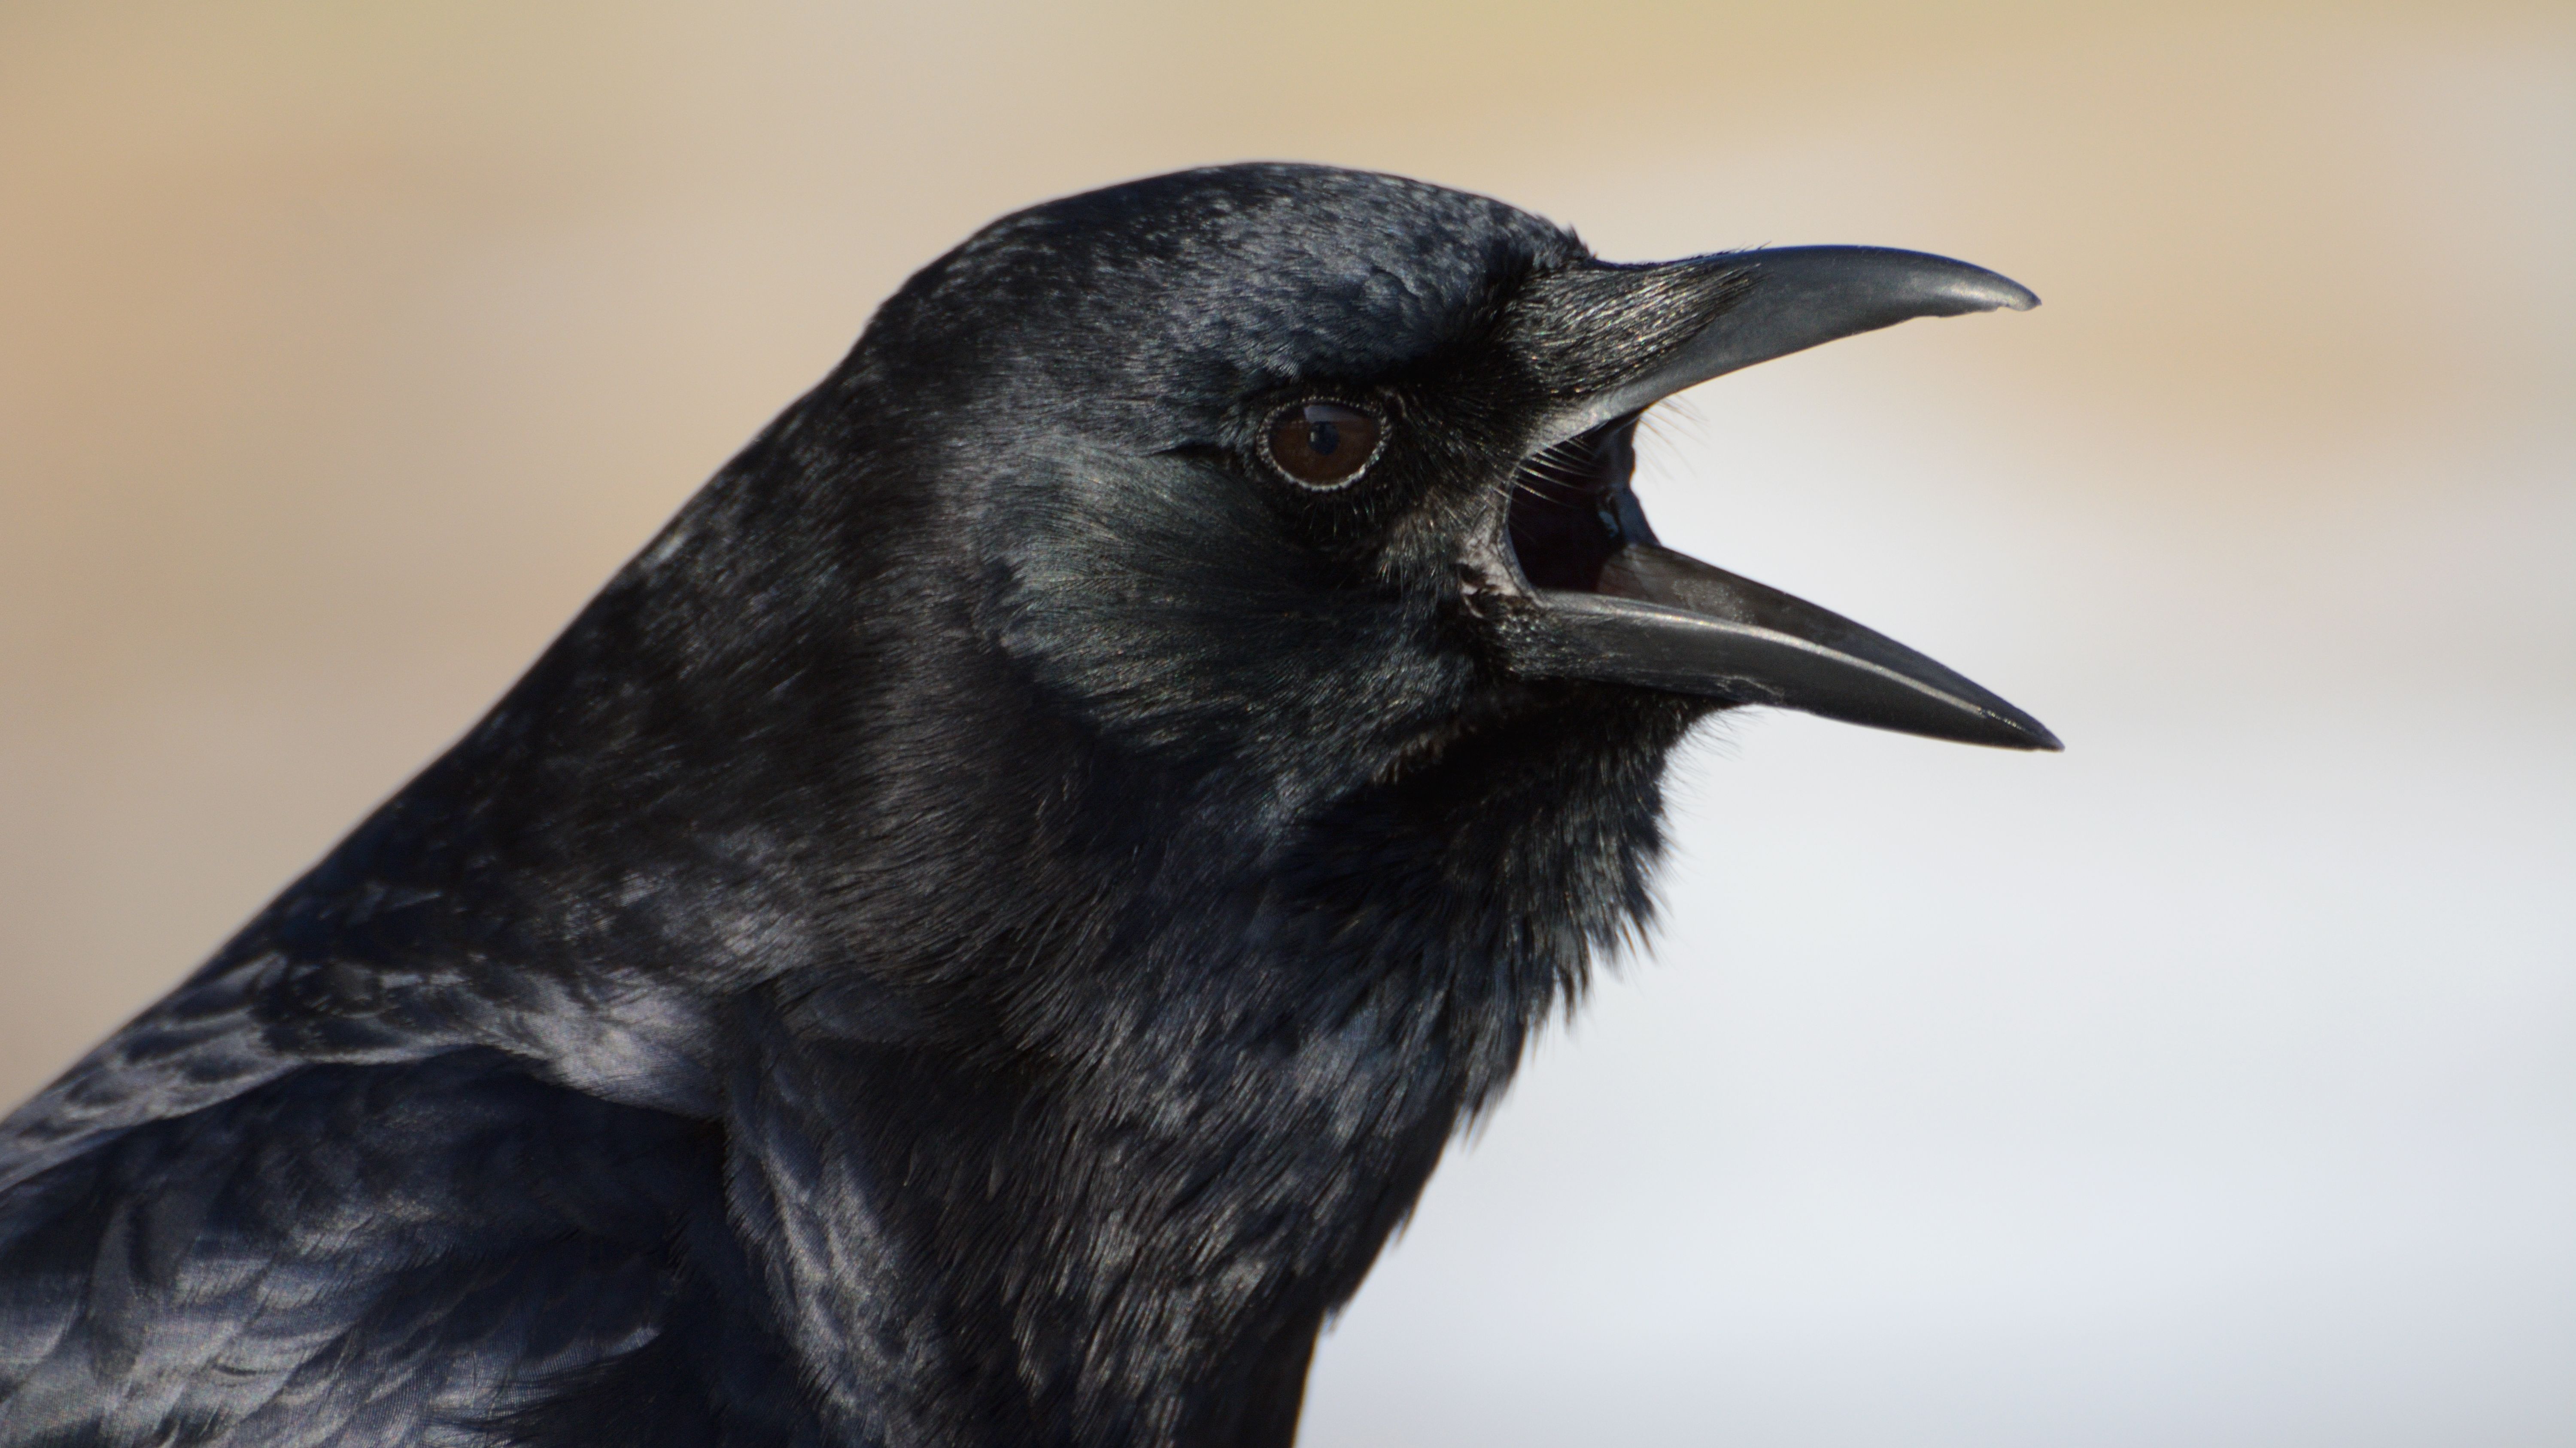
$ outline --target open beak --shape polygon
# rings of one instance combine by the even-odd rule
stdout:
[[[1878,248],[1808,247],[1749,252],[1649,267],[1599,269],[1586,276],[1579,311],[1588,319],[1614,318],[1675,339],[1652,355],[1573,389],[1548,429],[1549,442],[1524,465],[1506,523],[1507,550],[1535,605],[1504,627],[1502,637],[1512,669],[1526,677],[1598,680],[1796,710],[1879,728],[2006,748],[2056,750],[2063,746],[2038,720],[1935,661],[1825,609],[1657,545],[1629,484],[1636,417],[1646,407],[1697,382],[1834,339],[1917,317],[2036,306],[2034,294],[1996,273],[1940,257]],[[1640,300],[1633,307],[1603,302],[1604,283]],[[1604,360],[1560,349],[1596,374]]]

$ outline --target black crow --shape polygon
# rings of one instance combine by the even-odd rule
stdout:
[[[1218,1445],[1288,1443],[1318,1327],[1354,1290],[1460,1124],[1496,1098],[1536,1029],[1648,908],[1665,758],[1697,720],[1755,703],[1987,745],[2057,747],[2029,716],[1920,655],[1812,605],[1659,547],[1628,484],[1639,412],[1715,374],[1906,318],[2033,305],[2016,283],[1936,256],[1840,246],[1741,252],[1645,266],[1598,262],[1569,232],[1496,202],[1379,174],[1250,164],[1169,175],[1054,202],[998,221],[908,281],[834,372],[759,435],[616,577],[490,714],[179,987],[8,1119],[0,1139],[0,1444]]]

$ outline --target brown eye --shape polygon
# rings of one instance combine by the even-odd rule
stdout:
[[[1274,465],[1292,480],[1317,489],[1337,488],[1351,482],[1376,457],[1381,439],[1381,425],[1374,415],[1348,406],[1325,402],[1309,402],[1285,408],[1272,419],[1267,438],[1268,453]]]

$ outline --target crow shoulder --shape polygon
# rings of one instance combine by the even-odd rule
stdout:
[[[190,1441],[361,1444],[542,1441],[548,1401],[610,1392],[653,1409],[657,1430],[634,1441],[725,1441],[713,1428],[714,1390],[689,1381],[710,1359],[673,1335],[717,1331],[722,1299],[740,1297],[723,1224],[721,1142],[713,1126],[666,1113],[604,1101],[533,1076],[522,1061],[484,1047],[395,1064],[298,1066],[196,1112],[135,1123],[0,1190],[0,1445]]]

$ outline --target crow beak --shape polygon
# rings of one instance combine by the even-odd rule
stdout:
[[[1647,406],[1696,383],[1821,343],[1914,318],[2036,306],[2033,293],[1996,273],[1940,257],[1878,248],[1810,247],[1744,253],[1651,267],[1592,270],[1529,332],[1541,340],[1529,349],[1567,372],[1587,373],[1542,435],[1549,442],[1524,466],[1504,529],[1515,570],[1534,604],[1501,629],[1510,666],[1525,677],[1593,680],[1787,708],[1879,728],[2005,748],[2055,750],[2063,746],[2038,720],[1928,657],[1820,607],[1657,545],[1628,484],[1635,417]],[[1674,339],[1639,365],[1622,366],[1614,348],[1584,349],[1563,338],[1574,322],[1605,322]]]

